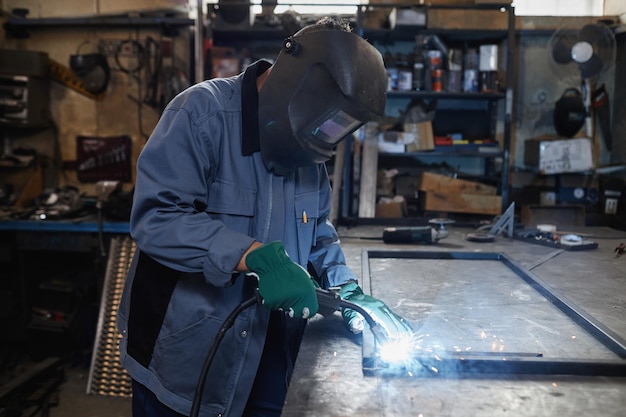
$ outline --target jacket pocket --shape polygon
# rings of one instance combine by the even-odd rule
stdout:
[[[235,215],[251,217],[255,214],[257,191],[235,183],[226,181],[223,179],[218,178],[210,185],[209,194],[206,211],[209,213],[214,213],[220,215]]]
[[[221,325],[221,320],[214,317],[207,317],[178,332],[169,335],[157,341],[152,362],[154,369],[159,376],[164,387],[169,390],[191,400],[197,384],[203,361]],[[212,379],[222,381],[218,384],[207,383],[207,388],[203,397],[203,403],[212,402],[222,403],[229,395],[228,391],[231,384],[227,383],[229,371],[235,366],[236,356],[240,349],[235,347],[237,343],[235,334],[231,331],[227,333],[221,343],[227,349],[219,349],[218,359],[214,361],[207,379],[208,381]]]
[[[295,210],[296,226],[298,238],[298,248],[300,263],[306,265],[311,251],[311,247],[315,245],[315,238],[317,223],[319,216],[319,193],[315,191],[295,195]]]

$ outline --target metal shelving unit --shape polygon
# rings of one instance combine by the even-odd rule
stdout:
[[[177,28],[195,25],[195,19],[172,16],[142,16],[138,17],[130,16],[94,16],[92,17],[41,18],[12,17],[6,20],[4,24],[4,29],[10,36],[19,38],[28,36],[28,31],[42,29],[95,27],[98,28],[160,28],[169,33],[174,32]]]
[[[414,41],[417,35],[436,35],[453,44],[505,43],[506,49],[504,78],[499,90],[495,92],[472,92],[392,91],[388,92],[388,104],[402,100],[407,102],[413,99],[434,99],[439,101],[463,103],[476,102],[477,107],[484,106],[484,111],[494,114],[500,104],[504,105],[504,114],[503,119],[496,120],[494,115],[493,122],[503,122],[502,141],[498,152],[479,152],[468,149],[459,149],[459,152],[437,150],[400,154],[404,158],[462,157],[475,158],[484,158],[486,163],[497,158],[502,161],[499,176],[499,184],[503,211],[509,204],[508,180],[509,176],[512,113],[513,93],[513,59],[515,48],[515,18],[514,7],[509,3],[501,4],[451,5],[423,5],[406,7],[424,11],[433,10],[499,11],[507,14],[507,29],[452,29],[432,28],[427,25],[409,25],[397,26],[392,29],[369,29],[363,27],[363,16],[366,11],[378,8],[390,8],[389,4],[373,4],[360,6],[356,25],[361,35],[370,42],[383,47],[400,42]],[[390,158],[398,157],[398,154],[381,154],[381,157]],[[495,139],[495,124],[492,128],[492,139]]]

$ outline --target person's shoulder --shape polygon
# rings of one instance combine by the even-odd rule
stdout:
[[[217,110],[227,110],[231,108],[240,108],[241,75],[225,78],[214,78],[200,82],[189,87],[180,93],[173,99],[170,107],[179,108],[184,108],[189,110],[201,108],[205,111],[210,109]]]
[[[229,93],[233,90],[241,90],[242,74],[241,74],[230,77],[220,78],[216,78],[208,79],[199,83],[195,84],[195,89],[200,90],[207,91],[213,94],[221,95],[222,94]]]
[[[241,91],[241,78],[239,75],[226,78],[215,78],[206,80],[193,85],[182,92],[181,95],[187,98],[199,98],[204,100],[208,98],[213,97],[221,101],[226,98],[230,98],[235,93]]]

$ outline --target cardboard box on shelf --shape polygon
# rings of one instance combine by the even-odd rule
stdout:
[[[364,11],[362,15],[362,24],[364,29],[384,29],[388,27],[389,23],[389,18],[391,7],[389,8],[385,8],[369,9]]]
[[[377,173],[377,188],[376,192],[377,196],[386,197],[394,197],[394,180],[398,173],[397,169],[386,170],[384,169],[379,169]]]
[[[562,173],[587,171],[594,168],[592,156],[592,146],[590,138],[579,138],[565,139],[560,137],[544,136],[545,137],[532,138],[525,141],[524,159],[524,163],[535,168],[542,174],[557,174]]]
[[[398,27],[405,26],[409,26],[426,27],[426,12],[427,11],[408,7],[406,8],[400,7],[394,7],[389,16],[389,25],[391,29]]]
[[[428,121],[417,123],[405,123],[403,128],[405,133],[412,135],[414,139],[406,145],[407,152],[412,152],[434,150],[434,138],[432,122]]]
[[[379,133],[378,140],[379,145],[378,147],[380,152],[397,153],[428,151],[434,150],[434,140],[432,122],[423,122],[419,123],[404,124],[405,131],[401,132],[397,131],[387,131]]]
[[[394,131],[386,131],[378,133],[378,151],[388,153],[405,153],[407,144],[414,140],[413,136],[404,132]]]
[[[558,231],[565,228],[574,226],[578,227],[585,226],[585,209],[584,205],[558,205],[552,206],[530,205],[523,205],[521,208],[521,222],[528,228],[533,228],[540,224],[552,224],[556,226]]]
[[[401,218],[406,217],[407,211],[407,205],[404,197],[400,196],[396,196],[392,198],[381,198],[376,205],[375,210],[375,217],[380,218]]]

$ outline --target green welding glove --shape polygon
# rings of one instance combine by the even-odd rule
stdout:
[[[249,270],[248,274],[258,277],[259,291],[265,306],[271,310],[281,310],[288,311],[290,317],[300,317],[305,319],[313,316],[317,313],[319,308],[313,280],[307,271],[301,266],[290,259],[281,242],[277,241],[263,245],[247,254],[245,261]]]
[[[378,299],[365,294],[358,284],[353,281],[342,286],[339,293],[341,298],[351,302],[362,308],[369,314],[376,324],[382,328],[388,338],[392,339],[410,337],[413,333],[412,328],[406,320],[395,313],[384,303]],[[361,333],[365,327],[365,319],[361,314],[352,309],[344,308],[342,311],[342,316],[348,327],[355,334]]]

